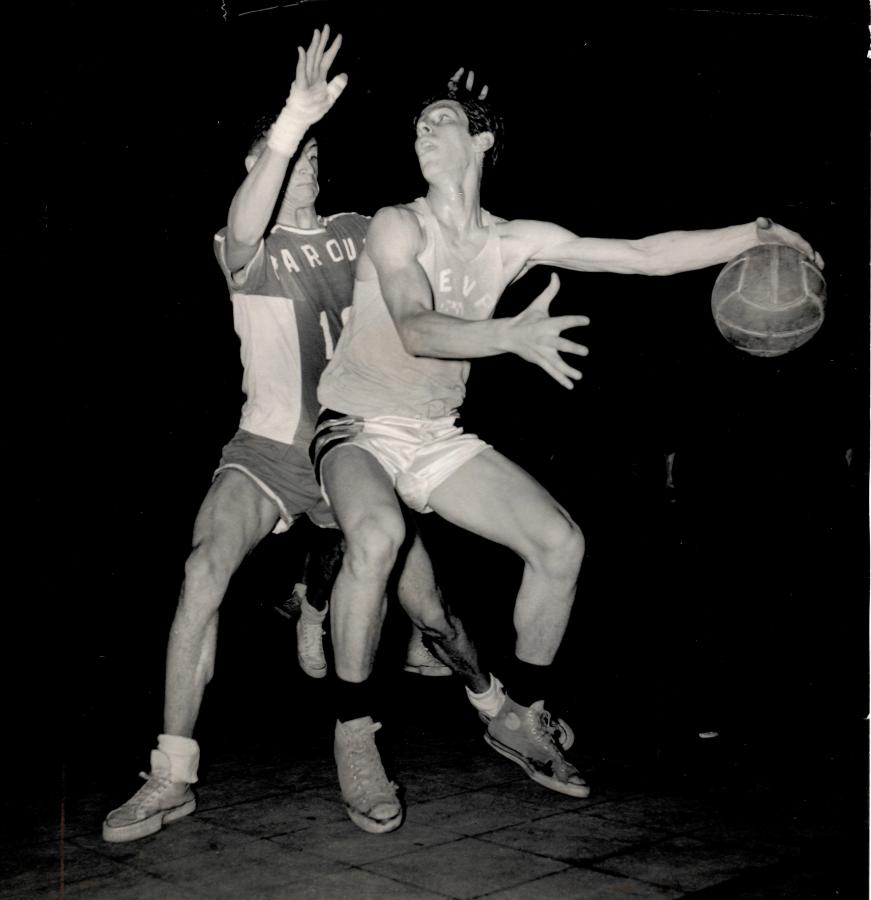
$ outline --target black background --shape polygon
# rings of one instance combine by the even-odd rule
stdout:
[[[733,717],[827,733],[864,718],[867,674],[868,206],[867,29],[863,4],[759,3],[695,10],[691,4],[457,3],[306,2],[262,11],[262,2],[67,6],[57,75],[48,87],[52,115],[46,166],[52,183],[38,219],[30,277],[47,289],[49,388],[40,390],[46,453],[30,491],[37,580],[59,602],[62,728],[68,740],[104,717],[133,729],[142,748],[159,727],[164,649],[195,515],[223,445],[239,421],[241,371],[226,288],[212,253],[212,234],[224,224],[255,118],[278,112],[294,74],[295,46],[326,20],[346,37],[337,68],[349,72],[350,86],[320,128],[322,213],[374,210],[425,192],[412,150],[412,118],[419,103],[461,65],[474,68],[506,115],[506,149],[498,167],[484,176],[483,205],[500,216],[549,219],[585,235],[631,237],[672,229],[715,227],[768,216],[803,233],[826,259],[827,321],[808,345],[778,359],[752,359],[727,344],[713,326],[709,300],[717,269],[660,279],[564,273],[554,310],[589,314],[584,380],[571,394],[519,359],[499,358],[474,363],[467,404],[468,423],[545,483],[584,528],[588,548],[576,610],[559,661],[566,701],[605,723],[688,723],[698,711],[687,688],[726,683]],[[298,575],[301,543],[293,533],[264,542],[239,573],[227,598],[215,688],[205,723],[219,721],[237,683],[281,691],[263,677],[267,619],[259,606],[282,597]],[[508,553],[428,521],[444,588],[494,662],[510,650],[510,613],[520,568]],[[547,281],[542,269],[507,292],[496,314],[516,313]],[[665,488],[665,455],[675,452],[675,488]]]

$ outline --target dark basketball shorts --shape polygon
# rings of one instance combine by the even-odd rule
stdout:
[[[364,419],[326,409],[319,417],[310,451],[318,481],[322,484],[321,468],[325,455],[343,446],[359,447],[374,456],[388,475],[401,499],[411,508],[420,512],[432,511],[428,504],[432,492],[471,459],[491,446],[474,435],[464,433],[457,416],[426,419],[397,416],[383,416]]]
[[[241,471],[278,507],[279,520],[272,532],[277,534],[286,531],[297,517],[307,515],[318,527],[337,527],[333,514],[322,494],[313,472],[312,465],[306,450],[302,445],[283,443],[239,429],[231,440],[224,446],[220,463],[213,477],[227,470]]]

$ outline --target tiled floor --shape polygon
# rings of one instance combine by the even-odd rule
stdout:
[[[86,741],[71,741],[61,768],[64,780],[56,796],[37,798],[7,835],[0,859],[0,899],[63,898],[70,900],[190,900],[205,898],[316,900],[436,900],[485,897],[501,900],[565,898],[841,898],[867,897],[864,781],[861,772],[862,722],[857,728],[858,767],[849,740],[810,743],[797,737],[751,743],[732,737],[659,746],[613,729],[604,741],[601,723],[580,736],[569,756],[588,773],[593,790],[587,801],[554,794],[529,781],[518,767],[494,754],[481,739],[481,726],[454,679],[425,679],[404,673],[396,677],[379,740],[389,770],[403,788],[408,811],[402,828],[388,835],[363,834],[347,818],[340,802],[331,756],[332,727],[320,693],[300,675],[284,707],[263,694],[244,719],[245,703],[228,696],[207,723],[196,813],[139,842],[111,846],[101,840],[102,817],[137,788],[136,767],[144,767],[148,748],[108,721],[101,737],[103,761],[86,750]],[[305,689],[314,700],[309,709],[300,704]]]

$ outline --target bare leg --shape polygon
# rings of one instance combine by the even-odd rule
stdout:
[[[405,525],[399,503],[389,478],[372,455],[352,445],[335,449],[325,457],[322,469],[325,486],[340,527],[345,535],[346,549],[332,595],[331,625],[337,676],[343,681],[357,683],[365,681],[372,671],[386,609],[385,590],[399,550],[404,540]]]
[[[194,528],[193,548],[186,563],[184,583],[170,634],[167,654],[163,735],[158,736],[158,747],[151,751],[151,772],[143,786],[125,804],[109,812],[103,824],[103,839],[110,842],[133,841],[159,831],[164,826],[195,811],[197,802],[189,785],[197,780],[198,746],[192,738],[206,684],[211,680],[214,669],[218,614],[230,577],[247,554],[277,522],[277,509],[243,473],[226,470],[214,482],[200,508]]]
[[[231,577],[245,557],[274,526],[277,519],[277,508],[243,473],[229,470],[222,473],[212,485],[199,511],[194,528],[193,547],[185,566],[185,577],[170,634],[167,655],[164,713],[164,733],[191,738],[199,712],[205,687],[213,677],[219,609]]]
[[[527,684],[518,683],[518,690],[528,693],[538,691],[562,641],[574,599],[583,551],[582,534],[563,508],[527,473],[491,448],[474,457],[430,495],[430,506],[451,522],[511,548],[525,561],[524,572],[514,611],[514,623],[517,633],[515,653]],[[554,723],[541,700],[523,699],[524,706],[511,700],[512,685],[497,714],[489,719],[484,739],[497,752],[521,766],[534,781],[550,789],[579,798],[589,796],[589,789],[576,768],[563,757],[560,746],[567,746],[570,733],[562,722]]]
[[[449,610],[436,583],[431,562],[419,535],[416,533],[405,558],[403,569],[398,582],[398,593],[400,602],[415,626],[427,637],[435,655],[458,674],[467,688],[476,693],[486,691],[490,684],[490,676],[481,671],[476,650],[465,631],[462,622]]]
[[[584,547],[582,534],[565,510],[526,471],[490,448],[473,458],[433,492],[429,505],[447,520],[515,551],[525,562],[521,585],[515,602],[514,625],[517,633],[516,656],[524,662],[544,666],[552,663],[564,635],[574,599]]]

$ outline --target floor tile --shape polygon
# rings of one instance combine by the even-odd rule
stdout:
[[[408,822],[427,824],[432,823],[442,830],[465,835],[473,835],[549,815],[554,811],[545,804],[536,805],[487,791],[470,791],[465,793],[408,807],[406,817]]]
[[[578,863],[625,850],[632,846],[668,836],[664,832],[581,814],[563,813],[514,826],[493,831],[479,836],[483,840],[571,863]]]
[[[258,900],[451,900],[448,896],[359,869],[352,869],[347,871],[325,875],[309,881],[303,880],[282,888],[276,888],[258,895]]]
[[[160,877],[177,887],[187,889],[209,898],[230,898],[234,900],[268,895],[277,890],[300,882],[346,871],[348,867],[301,851],[290,853],[269,841],[259,840],[241,846],[231,851],[210,851],[160,864],[151,864],[142,867],[152,874]]]
[[[208,851],[219,852],[231,852],[243,844],[256,840],[256,836],[239,831],[220,828],[195,813],[165,827],[155,834],[135,841],[119,843],[110,843],[103,840],[101,834],[88,835],[72,838],[70,842],[80,847],[94,851],[114,861],[142,867]]]
[[[693,839],[680,837],[615,856],[597,864],[600,869],[662,886],[684,891],[700,890],[733,879],[745,870],[763,867],[777,863],[777,855],[761,848],[740,849],[704,843]]]
[[[319,791],[304,791],[299,793],[288,793],[203,811],[196,814],[198,818],[226,829],[235,829],[255,836],[265,837],[292,832],[318,822],[336,821],[345,818],[345,813],[338,794],[326,793]]]
[[[324,823],[271,839],[276,845],[293,850],[301,850],[350,865],[359,865],[400,855],[434,845],[448,843],[458,840],[457,834],[413,822],[406,821],[397,831],[384,834],[369,834],[358,828],[347,817],[339,822]]]
[[[591,813],[602,818],[633,824],[643,827],[649,824],[655,828],[680,833],[698,829],[717,822],[716,812],[703,802],[678,796],[665,796],[657,794],[651,794],[620,799],[597,805]]]
[[[28,892],[59,884],[61,877],[66,884],[87,878],[113,875],[123,872],[123,866],[94,852],[66,843],[62,846],[54,842],[30,848],[19,848],[13,851],[2,853],[3,862],[0,877],[0,897],[22,897]]]
[[[193,891],[175,886],[162,879],[143,873],[136,872],[134,876],[126,879],[116,878],[93,879],[66,885],[63,894],[64,900],[201,900],[201,896]]]
[[[488,894],[486,900],[671,900],[684,896],[682,892],[659,887],[630,879],[582,869],[568,869],[525,884]]]
[[[520,884],[565,868],[564,864],[468,838],[454,843],[425,849],[399,857],[365,865],[365,869],[417,886],[463,900],[488,892]]]

